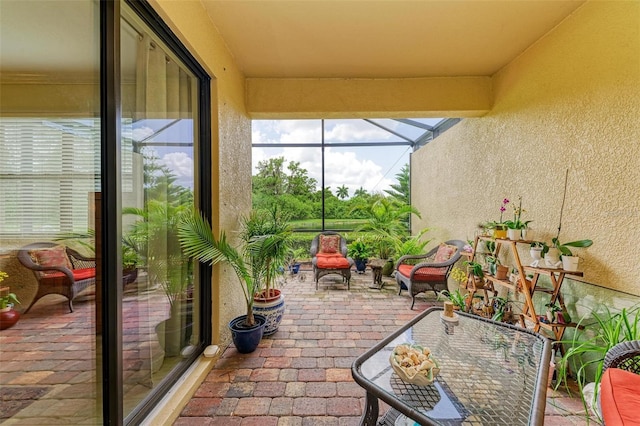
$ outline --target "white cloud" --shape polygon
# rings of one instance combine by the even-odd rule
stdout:
[[[381,192],[396,181],[395,174],[388,169],[397,170],[406,160],[397,165],[399,155],[405,156],[407,149],[380,146],[364,148],[325,148],[325,186],[329,186],[335,194],[337,187],[344,185],[348,187],[350,195],[361,187],[370,192]],[[252,143],[320,143],[322,139],[321,120],[257,120],[252,123]],[[325,125],[325,140],[333,142],[364,141],[383,141],[398,140],[398,137],[363,120],[326,120]],[[299,148],[254,148],[252,152],[252,166],[255,174],[258,162],[284,156],[286,160],[285,166],[290,161],[300,162],[300,167],[308,171],[308,175],[316,180],[319,188],[321,184],[321,151],[318,147]],[[386,119],[382,124],[394,130],[400,123]]]
[[[332,193],[336,193],[337,187],[344,185],[348,188],[350,196],[361,187],[370,192],[380,192],[390,186],[395,180],[384,177],[382,167],[368,159],[358,158],[355,152],[342,150],[336,151],[327,148],[325,152],[325,186],[331,187]],[[300,162],[300,167],[308,171],[308,176],[316,179],[319,190],[321,183],[321,162],[319,149],[289,148],[275,152],[271,150],[268,151],[262,148],[254,148],[252,161],[255,169],[259,161],[266,161],[267,159],[285,156],[285,167],[291,161]]]
[[[340,122],[326,129],[325,137],[327,141],[341,142],[362,141],[386,141],[391,139],[393,135],[388,132],[365,121],[361,120]]]
[[[153,134],[155,132],[149,127],[139,127],[141,128],[137,128],[133,129],[132,134],[132,139],[135,141],[139,141],[143,140]]]
[[[193,159],[187,154],[183,152],[172,152],[164,155],[160,160],[160,162],[170,169],[176,177],[179,184],[186,187],[193,187],[193,172],[194,168]]]

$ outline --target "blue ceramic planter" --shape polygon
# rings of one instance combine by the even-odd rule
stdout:
[[[250,328],[243,325],[246,315],[243,315],[235,318],[229,322],[229,329],[231,330],[233,342],[238,352],[243,353],[250,353],[255,351],[263,336],[265,326],[266,322],[266,318],[262,315],[254,314],[256,324]]]

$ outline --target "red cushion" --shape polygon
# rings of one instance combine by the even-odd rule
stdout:
[[[54,272],[50,273],[47,273],[41,280],[42,283],[53,285],[61,285],[67,281],[67,277],[64,273],[60,272]],[[95,268],[85,268],[83,269],[78,269],[72,271],[75,282],[91,278],[95,278]]]
[[[349,261],[343,256],[339,254],[318,253],[316,256],[317,260],[316,266],[321,269],[344,269],[350,267]]]
[[[67,256],[65,247],[61,245],[59,245],[49,248],[35,249],[28,252],[35,263],[41,266],[56,266],[65,267],[72,270],[71,262]]]
[[[424,267],[419,269],[418,269],[414,275],[413,280],[416,281],[426,282],[433,281],[441,281],[445,278],[447,267],[442,268]],[[414,265],[401,264],[398,269],[398,272],[407,277],[410,277],[411,271],[413,269]]]
[[[601,408],[604,421],[607,426],[636,426],[640,425],[640,375],[617,368],[610,368],[605,371],[601,380],[600,399]]]
[[[319,237],[319,253],[338,253],[340,244],[340,236],[336,235],[322,235],[322,233]]]

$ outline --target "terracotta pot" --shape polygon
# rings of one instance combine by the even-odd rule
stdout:
[[[497,268],[495,276],[498,279],[504,280],[508,277],[507,276],[509,269],[507,266],[502,265],[498,265]]]
[[[19,313],[11,307],[0,309],[0,330],[4,330],[9,328],[15,325],[18,321],[20,317]]]
[[[263,303],[267,303],[275,301],[279,299],[282,292],[278,289],[270,289],[268,294],[266,294],[266,291],[263,291],[254,295],[254,301],[260,302]]]

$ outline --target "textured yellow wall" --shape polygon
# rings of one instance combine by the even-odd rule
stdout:
[[[486,113],[491,108],[491,79],[487,77],[451,77],[447,78],[361,79],[315,79],[311,78],[285,79],[253,78],[247,79],[247,110],[253,119],[272,118],[400,118],[434,116],[477,117]]]
[[[524,219],[531,220],[535,238],[549,241],[557,233],[565,171],[569,169],[568,188],[560,237],[562,241],[590,238],[595,242],[591,248],[576,250],[582,258],[580,267],[585,271],[585,281],[639,295],[640,287],[637,247],[640,236],[636,220],[640,219],[640,2],[593,2],[587,3],[495,76],[493,80],[494,106],[486,116],[464,120],[412,156],[412,183],[414,204],[421,211],[423,219],[414,221],[414,228],[435,227],[430,234],[440,241],[451,238],[473,238],[476,223],[499,219],[499,208],[503,197],[523,196]]]
[[[225,230],[231,237],[238,226],[238,220],[241,215],[247,213],[251,207],[251,123],[244,108],[244,78],[234,63],[233,59],[226,49],[224,41],[209,19],[199,0],[176,1],[172,0],[157,0],[150,3],[212,77],[212,150],[213,154],[211,175],[213,191],[213,206],[214,226]],[[226,325],[233,317],[246,313],[246,309],[238,280],[230,267],[222,264],[214,273],[213,302],[213,339],[215,344],[224,344],[229,342],[230,338]]]

